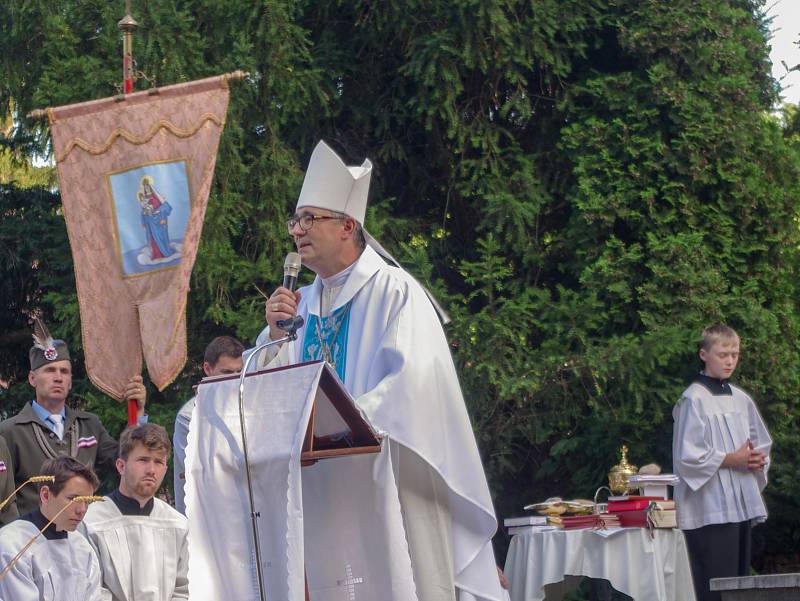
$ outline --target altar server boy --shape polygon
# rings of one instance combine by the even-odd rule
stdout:
[[[716,325],[705,329],[699,355],[706,367],[684,392],[674,410],[673,455],[674,471],[681,479],[675,490],[679,529],[684,530],[689,551],[695,588],[698,601],[720,600],[719,592],[710,592],[709,579],[749,575],[750,570],[751,526],[767,519],[767,512],[761,493],[766,485],[772,440],[753,400],[746,392],[729,382],[739,360],[740,338],[733,329],[724,325]]]
[[[106,502],[91,506],[80,529],[97,552],[100,562],[103,586],[113,601],[173,601],[188,599],[188,571],[187,520],[183,515],[155,496],[166,474],[170,444],[166,430],[160,425],[147,423],[125,430],[121,436],[119,456],[115,464],[120,475],[120,486],[106,498]]]
[[[0,569],[5,570],[30,541],[35,540],[0,580],[0,601],[101,601],[102,597],[99,566],[96,555],[86,539],[75,531],[87,511],[87,503],[74,501],[76,497],[90,497],[100,483],[92,470],[72,457],[63,456],[45,461],[40,470],[41,474],[53,476],[54,480],[40,485],[38,508],[0,529]]]

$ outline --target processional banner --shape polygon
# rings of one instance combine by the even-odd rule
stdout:
[[[220,139],[228,106],[230,74],[118,97],[47,109],[67,229],[72,251],[81,317],[82,337],[88,374],[95,386],[120,400],[129,377],[141,373],[143,356],[151,380],[160,390],[169,385],[182,369],[187,357],[185,310],[191,274],[199,242]]]

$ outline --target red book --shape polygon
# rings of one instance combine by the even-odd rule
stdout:
[[[561,519],[563,527],[566,530],[584,528],[597,528],[601,526],[599,515],[592,514],[590,515],[566,516],[562,516]]]
[[[619,518],[621,527],[647,527],[647,510],[630,510],[628,511],[617,511],[613,513]]]
[[[617,500],[608,499],[608,513],[615,513],[621,511],[643,510],[648,508],[651,502],[663,501],[663,499],[658,497],[634,496],[633,495]]]

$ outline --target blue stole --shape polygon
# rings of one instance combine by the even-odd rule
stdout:
[[[332,366],[343,383],[345,378],[346,359],[350,312],[352,301],[332,312],[328,317],[321,318],[309,312],[303,340],[302,361],[325,360]]]

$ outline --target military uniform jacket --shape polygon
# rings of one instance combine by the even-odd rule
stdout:
[[[0,434],[6,441],[14,468],[14,479],[19,485],[32,476],[39,475],[41,466],[47,459],[68,455],[94,469],[98,468],[109,469],[113,466],[118,453],[118,443],[105,429],[97,415],[67,407],[63,439],[59,440],[55,434],[35,413],[30,402],[17,415],[0,423]],[[24,515],[38,508],[38,486],[31,484],[23,488],[17,495],[17,507],[19,514]]]
[[[2,438],[0,438],[0,504],[12,494],[15,488],[13,468],[13,463],[9,452],[7,446]],[[4,525],[9,523],[18,517],[16,501],[13,497],[0,513],[0,526]]]

